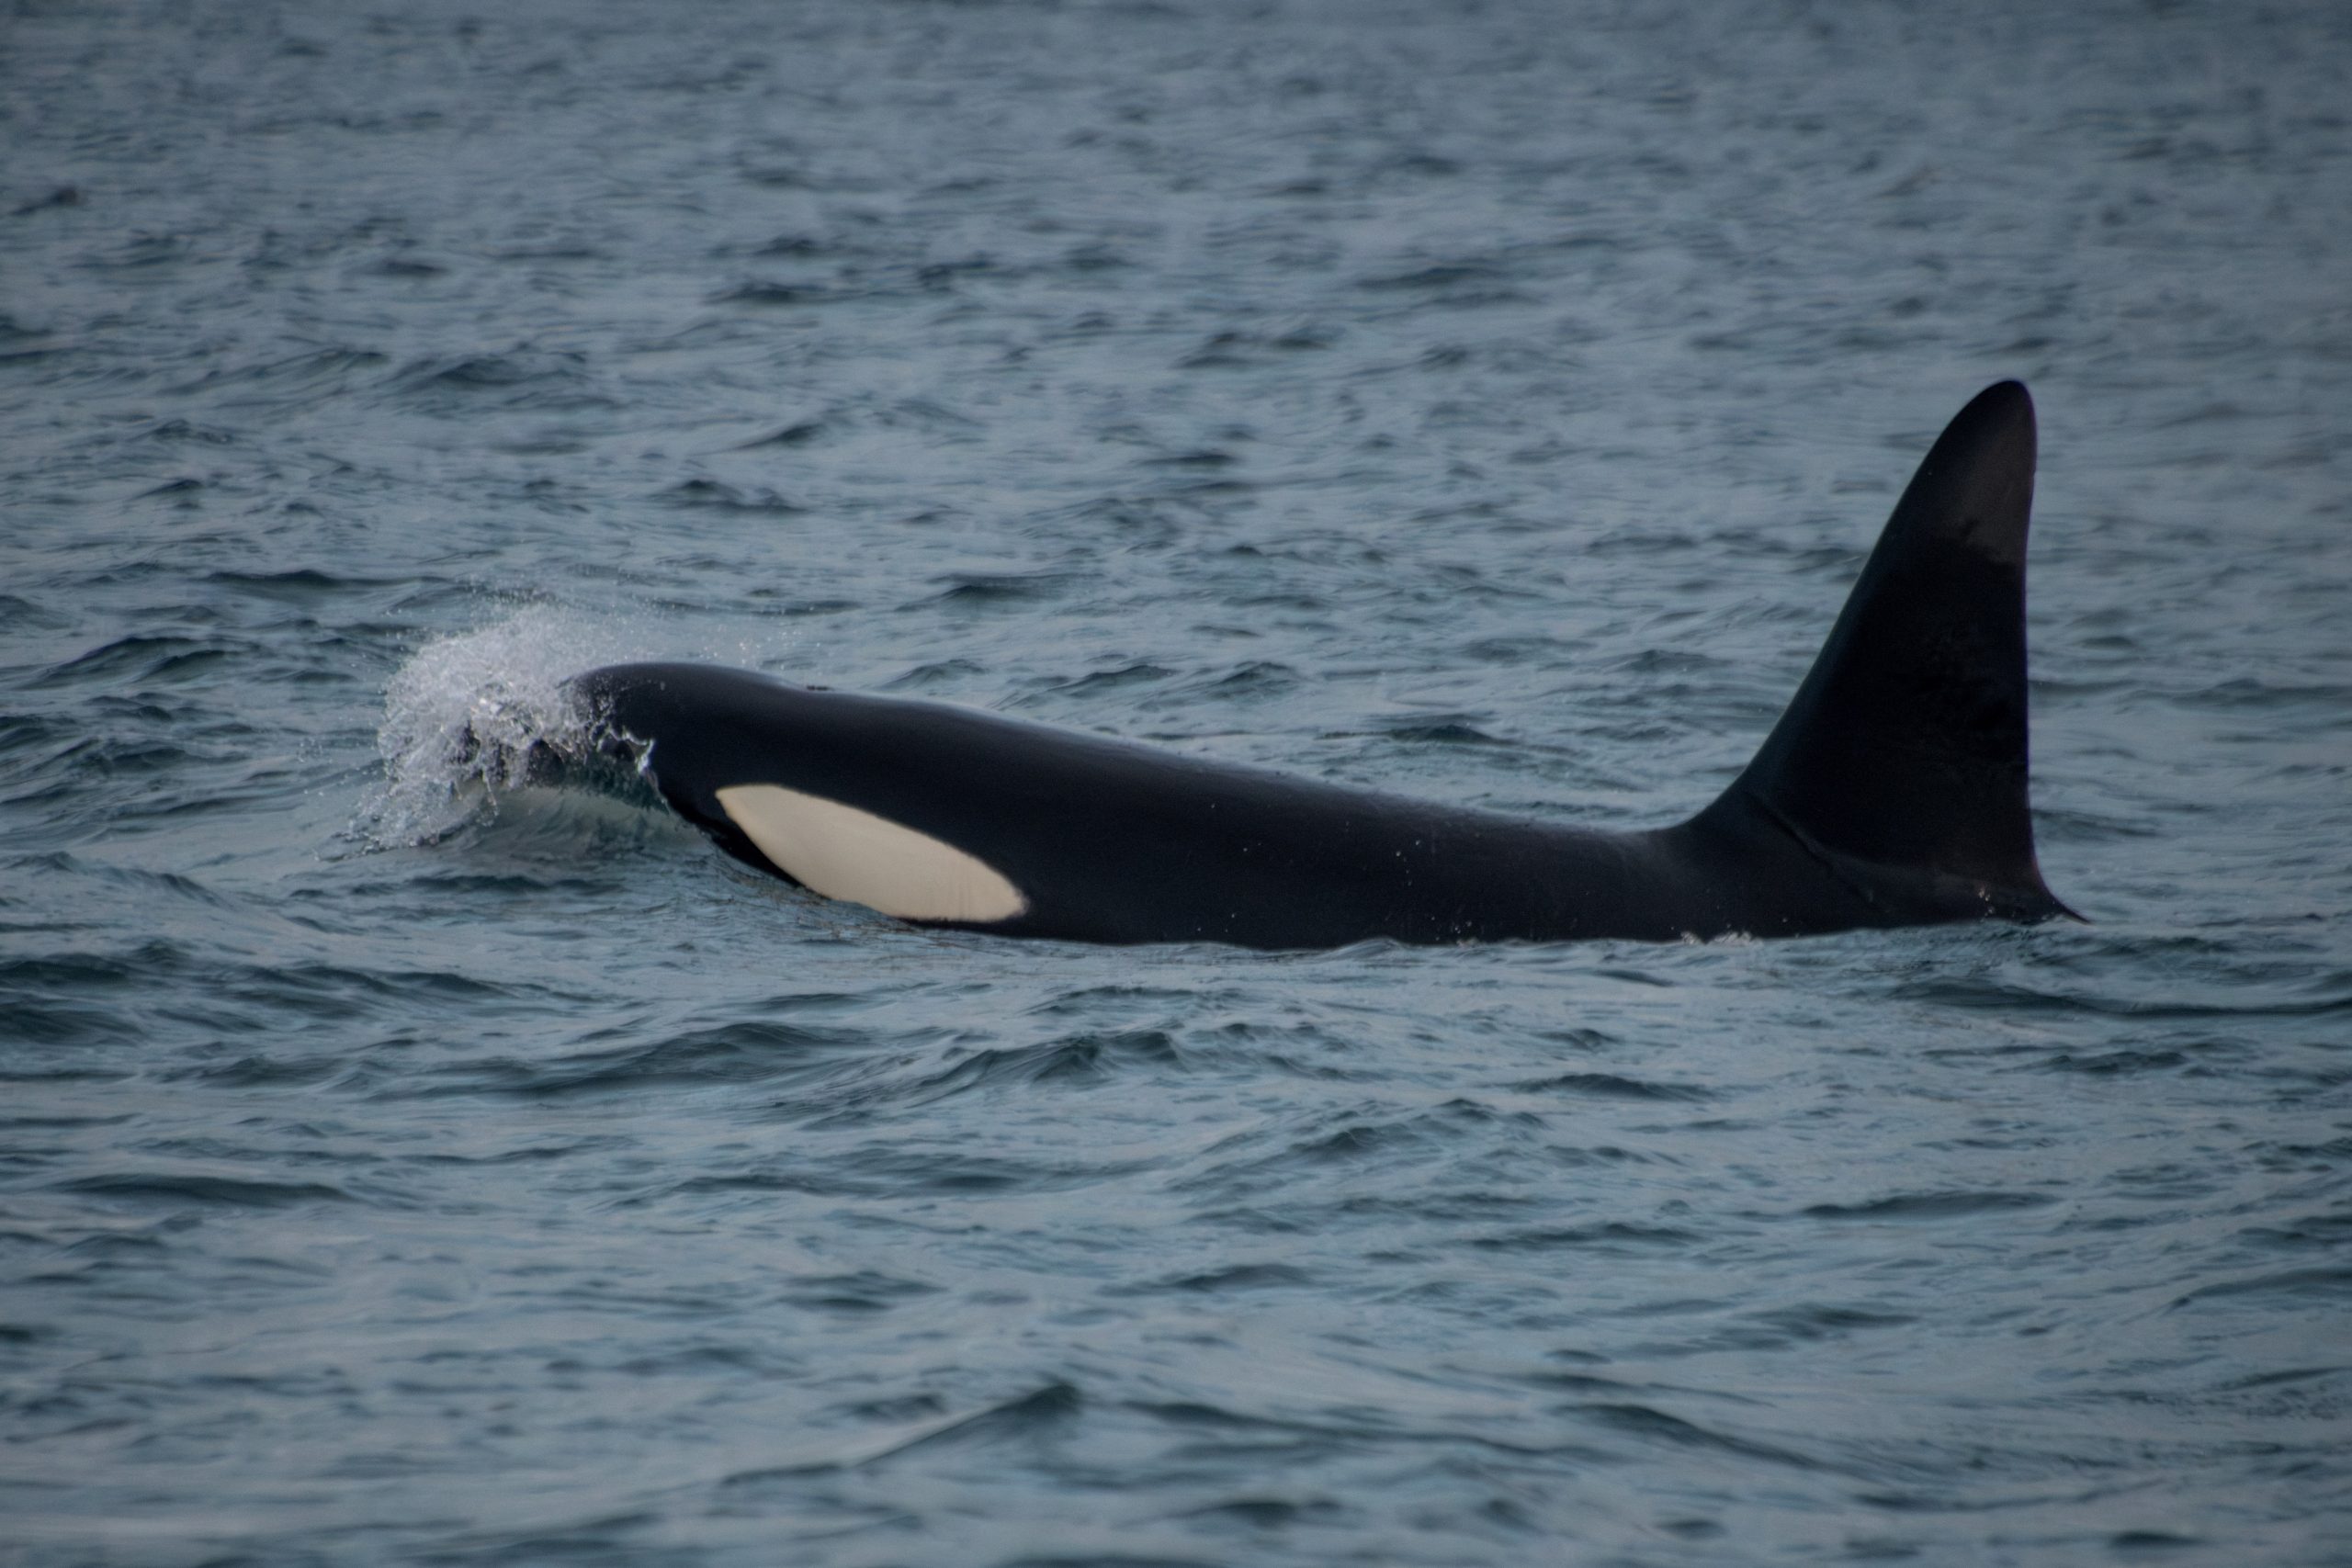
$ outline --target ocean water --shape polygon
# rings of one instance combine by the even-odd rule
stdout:
[[[0,1560],[23,1564],[2340,1563],[2352,1561],[2352,16],[2344,6],[1228,3],[243,6],[13,2],[0,23]],[[535,788],[453,744],[562,727],[558,681],[621,657],[701,657],[831,685],[931,696],[1306,773],[1613,828],[1675,820],[1729,781],[1792,691],[1912,464],[1970,394],[2012,374],[2034,387],[2044,434],[2030,605],[2038,821],[2050,885],[2092,922],[1673,946],[1108,950],[923,932],[751,875],[628,791]]]

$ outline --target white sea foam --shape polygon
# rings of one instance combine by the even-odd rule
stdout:
[[[363,809],[356,829],[373,848],[431,842],[479,816],[496,811],[500,795],[523,784],[534,741],[577,751],[587,739],[587,717],[562,690],[562,682],[594,666],[641,656],[637,638],[627,627],[551,605],[534,605],[495,625],[431,641],[413,652],[389,682],[377,740],[385,773],[380,791]]]

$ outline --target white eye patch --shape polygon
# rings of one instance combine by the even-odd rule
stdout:
[[[767,784],[721,787],[716,795],[726,814],[766,857],[793,880],[827,897],[857,903],[905,919],[984,923],[1008,920],[1026,911],[1027,900],[999,871],[960,849],[870,813],[831,800]]]

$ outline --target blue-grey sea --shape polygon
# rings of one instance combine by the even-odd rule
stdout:
[[[1666,0],[237,4],[223,0],[0,2],[0,1562],[24,1564],[1292,1565],[2352,1563],[2352,9],[2340,2]],[[1774,943],[1105,949],[921,931],[739,868],[648,796],[531,784],[496,761],[570,723],[556,683],[615,659],[682,656],[983,708],[1331,779],[1611,829],[1678,821],[1735,775],[1795,687],[1910,468],[1970,395],[2009,375],[2034,388],[2043,433],[2030,609],[2037,821],[2050,886],[2091,923],[1883,931]]]

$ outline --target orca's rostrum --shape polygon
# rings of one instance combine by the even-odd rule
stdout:
[[[1723,795],[1688,821],[1650,830],[1602,833],[1213,761],[951,705],[803,688],[748,671],[684,663],[614,665],[574,679],[605,747],[633,756],[669,804],[738,859],[816,891],[912,921],[1012,935],[1118,943],[1212,942],[1270,949],[1320,948],[1380,938],[1409,942],[1780,936],[1990,919],[2031,922],[2067,913],[2040,875],[2029,805],[2024,571],[2037,440],[2031,402],[2022,385],[2006,381],[1981,393],[1947,426],[1905,491],[1806,679],[1752,761]]]

